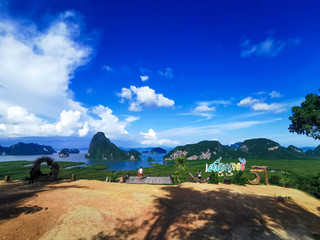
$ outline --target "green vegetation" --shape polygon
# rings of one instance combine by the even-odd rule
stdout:
[[[292,145],[287,148],[283,147],[278,143],[269,139],[263,138],[258,138],[256,139],[252,139],[246,140],[242,143],[238,143],[230,147],[228,146],[223,146],[220,142],[216,141],[202,141],[198,143],[194,144],[188,144],[183,146],[179,146],[172,150],[164,156],[164,159],[169,160],[173,160],[177,157],[181,156],[190,157],[196,159],[207,159],[214,160],[220,157],[227,159],[234,159],[238,157],[249,159],[316,159],[320,159],[320,145],[318,151],[315,149],[314,151],[310,150],[305,153],[300,149]]]
[[[251,166],[257,165],[260,166],[267,166],[269,180],[270,184],[294,188],[302,190],[320,198],[320,160],[281,160],[277,159],[269,160],[256,160],[248,159],[246,165],[245,171],[237,173],[230,177],[225,177],[231,180],[233,184],[243,184],[246,179],[254,180],[255,176],[249,171]],[[201,160],[187,161],[183,158],[179,161],[172,161],[171,165],[153,164],[152,167],[144,169],[144,176],[168,176],[172,173],[177,180],[177,166],[179,166],[178,174],[180,182],[185,182],[189,176],[188,171],[195,175],[199,169],[202,171],[202,178],[211,177],[210,183],[223,182],[224,177],[217,177],[217,173],[205,173],[206,162],[209,165],[214,161],[210,160]],[[71,179],[71,175],[75,174],[78,179],[84,179],[105,181],[106,177],[110,179],[115,179],[126,174],[133,176],[137,176],[137,170],[123,171],[108,171],[106,165],[101,164],[97,165],[81,167],[75,167],[71,169],[65,169],[66,167],[82,165],[85,163],[69,162],[58,162],[60,166],[60,170],[58,178],[63,179]],[[29,176],[29,172],[32,166],[24,166],[34,162],[29,161],[16,161],[12,162],[0,162],[0,180],[3,180],[5,175],[10,175],[12,180],[26,180]],[[50,169],[44,164],[41,168],[42,173],[49,173]],[[260,184],[265,184],[264,174],[259,174],[261,178]],[[232,161],[236,163],[237,159],[223,160],[220,162],[228,163]]]
[[[150,152],[151,153],[155,154],[160,153],[166,153],[166,150],[162,148],[158,147],[151,149]]]
[[[128,160],[129,158],[125,151],[122,150],[115,145],[115,144],[111,143],[109,139],[105,137],[105,134],[101,132],[97,132],[93,137],[91,141],[89,146],[88,153],[86,157],[91,159],[112,160]]]
[[[292,116],[288,118],[290,119],[292,123],[289,127],[289,131],[293,133],[295,132],[299,134],[303,134],[307,136],[311,137],[315,139],[320,139],[320,95],[314,94],[309,94],[305,97],[305,101],[301,103],[301,106],[294,106],[292,109]]]

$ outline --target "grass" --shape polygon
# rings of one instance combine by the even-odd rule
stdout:
[[[278,175],[287,172],[306,177],[309,176],[313,176],[320,171],[320,160],[261,160],[249,159],[246,164],[246,168],[244,172],[244,177],[252,180],[255,176],[249,172],[251,166],[257,165],[260,166],[267,166],[268,174],[269,179],[273,175]],[[76,162],[58,162],[60,167],[59,178],[64,179],[70,179],[72,174],[76,175],[77,179],[85,179],[105,181],[106,177],[108,177],[116,175],[116,177],[122,176],[128,173],[132,176],[137,176],[137,170],[123,171],[117,171],[116,173],[107,169],[106,165],[102,164],[82,167],[75,167],[71,169],[65,169],[66,167],[82,165],[86,163]],[[10,175],[11,180],[26,180],[29,176],[29,172],[32,166],[24,166],[33,163],[32,161],[12,161],[8,162],[0,162],[0,179],[3,180],[5,175]],[[174,165],[153,164],[152,167],[144,168],[144,176],[169,176],[170,173],[174,174],[176,170]],[[214,162],[211,160],[196,160],[192,161],[188,161],[188,165],[187,169],[193,174],[196,175],[197,171],[201,170],[203,178],[209,177],[210,173],[205,173],[205,164],[210,164]],[[185,182],[185,178],[189,176],[187,171],[180,173],[180,180]],[[48,166],[44,165],[41,167],[42,173],[49,173],[50,170]],[[239,162],[235,159],[233,160],[220,161],[223,162]],[[260,174],[262,183],[264,183],[264,174]],[[270,170],[275,170],[275,173],[271,173]],[[218,178],[222,181],[222,177]]]

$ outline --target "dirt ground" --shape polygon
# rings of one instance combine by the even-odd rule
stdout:
[[[232,239],[320,239],[320,201],[300,191],[276,186],[241,186],[221,184],[217,185],[209,184],[185,183],[177,186],[163,185],[140,185],[81,180],[72,182],[68,181],[53,183],[36,183],[30,186],[25,182],[0,183],[0,239],[95,239]],[[281,203],[276,200],[279,195],[285,196],[285,202]]]

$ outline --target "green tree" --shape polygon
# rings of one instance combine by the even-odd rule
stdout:
[[[185,171],[187,167],[187,159],[184,157],[178,157],[177,159],[176,157],[175,164],[176,168],[180,171]]]
[[[293,133],[295,132],[298,134],[304,134],[309,137],[316,139],[320,139],[320,95],[314,94],[309,94],[305,97],[305,101],[301,103],[301,106],[294,106],[292,109],[292,116],[288,118],[290,119],[292,123],[289,127],[289,131]]]
[[[186,171],[187,167],[187,159],[184,157],[177,157],[175,161],[175,165],[177,170],[175,172],[176,178],[179,183],[180,181],[180,176],[182,172]]]

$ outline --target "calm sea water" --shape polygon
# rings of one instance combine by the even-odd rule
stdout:
[[[152,165],[147,160],[149,156],[157,161],[151,162],[152,163],[165,164],[163,161],[163,156],[166,154],[149,154],[143,153],[141,157],[142,161],[122,161],[90,160],[84,157],[87,151],[80,151],[80,154],[72,154],[67,158],[59,158],[58,154],[56,153],[47,156],[52,158],[56,161],[82,162],[88,164],[86,165],[104,164],[108,166],[108,170],[112,170],[116,171],[121,170],[134,170],[140,168],[141,166],[144,168],[151,167]],[[22,155],[20,156],[0,156],[0,162],[9,161],[20,161],[22,160],[33,161],[42,156],[40,155]]]

